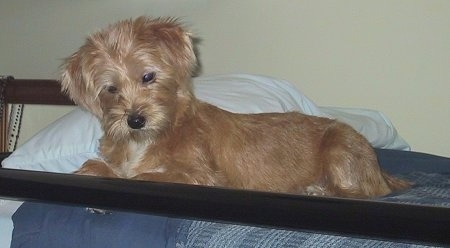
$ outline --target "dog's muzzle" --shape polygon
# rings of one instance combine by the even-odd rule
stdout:
[[[144,116],[137,114],[131,114],[133,115],[129,115],[127,121],[128,126],[133,129],[140,129],[144,127],[146,122],[146,120]]]

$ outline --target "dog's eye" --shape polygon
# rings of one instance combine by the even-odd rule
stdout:
[[[144,84],[148,84],[153,83],[156,78],[156,73],[154,72],[149,72],[151,73],[147,73],[143,76],[142,81]]]
[[[118,91],[117,87],[113,86],[107,86],[107,88],[106,88],[109,93],[114,94],[118,92]]]

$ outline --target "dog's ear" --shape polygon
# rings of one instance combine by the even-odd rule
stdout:
[[[184,32],[182,37],[183,37],[184,44],[183,48],[185,50],[180,52],[185,55],[181,58],[183,58],[183,61],[178,60],[179,64],[179,66],[185,67],[190,77],[196,69],[197,65],[197,60],[194,47],[193,38],[193,34],[189,32]]]
[[[92,77],[88,71],[83,68],[83,63],[86,63],[83,58],[82,52],[83,50],[83,46],[79,51],[73,54],[65,60],[61,67],[62,72],[61,73],[60,83],[62,92],[69,95],[70,98],[77,104],[82,107],[86,109],[99,118],[103,117],[102,116],[102,110],[99,103],[97,91],[94,89],[94,85],[92,81]]]
[[[147,29],[145,33],[149,35],[148,39],[151,40],[156,41],[162,51],[163,60],[168,62],[178,71],[176,72],[183,76],[191,76],[196,68],[197,64],[196,56],[194,50],[192,38],[192,34],[184,30],[183,26],[175,19],[169,18],[161,18],[152,20],[144,17],[141,17],[136,20],[136,23],[142,22],[146,22],[147,25],[143,25]]]

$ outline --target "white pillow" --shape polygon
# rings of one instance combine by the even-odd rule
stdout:
[[[103,133],[101,129],[100,124],[96,117],[80,108],[76,109],[65,115],[42,130],[21,146],[2,162],[3,168],[11,168],[29,170],[69,173],[74,171],[80,167],[85,161],[91,158],[98,157],[97,152],[99,141]]]
[[[41,131],[20,147],[1,164],[6,168],[13,168],[31,170],[69,173],[77,169],[88,159],[98,157],[98,140],[103,134],[98,121],[94,116],[78,108],[59,119]],[[335,118],[337,117],[323,111],[287,81],[267,77],[244,74],[230,74],[214,76],[200,77],[194,79],[194,90],[197,97],[202,100],[218,106],[229,111],[243,113],[300,111],[305,114]],[[370,133],[370,137],[385,137],[384,133],[376,134],[391,128],[379,128],[378,125],[386,126],[386,122],[375,123],[375,128],[363,129],[359,131]]]
[[[229,111],[239,113],[285,112],[292,111],[298,111],[309,115],[324,116],[317,106],[309,99],[291,84],[284,80],[263,76],[247,74],[226,74],[224,75],[219,75],[199,77],[194,79],[194,92],[199,99]]]
[[[326,107],[319,107],[319,110],[328,115],[332,118],[350,125],[357,131],[366,137],[373,147],[380,148],[402,150],[410,150],[410,147],[398,133],[392,123],[385,115],[378,111],[368,109],[348,108]]]

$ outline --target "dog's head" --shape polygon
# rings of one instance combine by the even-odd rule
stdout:
[[[91,35],[80,49],[67,59],[62,67],[62,75],[61,80],[62,90],[68,93],[75,103],[85,108],[99,118],[102,124],[105,134],[117,139],[152,139],[162,131],[172,125],[176,118],[180,113],[193,98],[190,79],[196,65],[196,61],[190,36],[175,19],[152,19],[145,17],[140,17],[134,20],[121,21]]]

